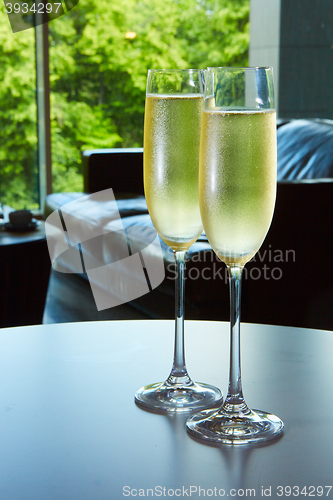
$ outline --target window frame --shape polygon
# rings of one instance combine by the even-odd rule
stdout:
[[[43,215],[45,203],[48,194],[52,193],[52,167],[51,144],[50,104],[49,58],[48,22],[35,26],[35,50],[36,72],[36,92],[37,114],[37,137],[38,145],[37,147],[38,155],[37,159],[39,176],[38,182],[39,194],[39,209],[35,215]]]

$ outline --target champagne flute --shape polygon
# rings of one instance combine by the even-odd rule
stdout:
[[[271,68],[208,68],[205,75],[205,93],[203,106],[200,153],[199,180],[200,209],[206,235],[217,256],[227,265],[230,291],[230,365],[228,394],[221,409],[205,410],[188,418],[186,425],[189,433],[202,440],[235,445],[266,441],[277,437],[283,431],[283,422],[274,415],[261,411],[250,409],[245,402],[242,390],[240,356],[240,308],[242,268],[253,257],[260,247],[270,226],[275,204],[277,167],[276,150],[276,115],[274,107],[273,75]]]
[[[145,409],[166,412],[185,412],[214,406],[222,403],[222,395],[219,389],[209,385],[194,383],[188,375],[185,363],[184,344],[184,277],[187,251],[203,231],[201,217],[200,218],[198,183],[200,128],[203,94],[203,70],[189,69],[187,70],[152,70],[148,71],[144,132],[144,187],[148,209],[154,226],[160,237],[174,252],[176,268],[175,297],[175,340],[173,365],[169,376],[165,382],[156,383],[140,388],[135,395],[136,404]]]

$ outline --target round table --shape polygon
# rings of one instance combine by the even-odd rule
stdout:
[[[0,396],[1,406],[0,445],[0,498],[7,500],[53,500],[57,499],[104,500],[138,497],[259,497],[284,498],[288,496],[317,497],[333,498],[332,460],[333,456],[333,332],[273,326],[242,324],[242,368],[244,395],[250,407],[269,411],[279,416],[285,422],[285,430],[281,439],[259,447],[208,446],[193,439],[185,432],[185,415],[158,415],[141,410],[134,404],[134,393],[141,385],[166,379],[171,367],[173,351],[173,321],[140,320],[59,324],[2,329],[0,333]],[[189,321],[185,323],[187,367],[193,380],[215,384],[226,393],[228,380],[229,346],[229,327],[228,323]]]

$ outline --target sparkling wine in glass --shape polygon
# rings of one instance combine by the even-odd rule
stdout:
[[[221,408],[203,411],[187,419],[187,429],[190,434],[202,440],[232,444],[244,444],[270,440],[280,435],[283,429],[283,422],[275,416],[264,411],[250,410],[243,397],[241,377],[240,348],[240,312],[241,278],[243,267],[259,250],[270,226],[275,204],[277,164],[276,141],[276,114],[274,106],[273,77],[271,68],[209,68],[205,74],[206,83],[202,117],[199,177],[200,209],[206,235],[217,256],[228,266],[230,293],[230,365],[228,393]]]
[[[135,395],[135,401],[141,408],[165,412],[185,412],[215,406],[222,403],[222,395],[219,389],[212,386],[193,382],[187,373],[184,349],[184,277],[187,251],[200,235],[203,228],[200,214],[198,184],[200,129],[203,94],[203,74],[201,70],[190,69],[188,70],[149,70],[148,74],[145,113],[144,136],[144,187],[148,209],[154,226],[160,237],[174,251],[176,270],[175,295],[175,340],[173,365],[169,376],[165,382],[156,383],[140,388]]]

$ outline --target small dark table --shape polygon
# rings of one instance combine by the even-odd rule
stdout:
[[[42,323],[44,309],[49,279],[51,264],[46,241],[44,222],[40,221],[36,229],[22,232],[7,231],[2,223],[0,230],[0,260],[1,264],[0,285],[0,327],[27,325]],[[3,210],[4,216],[3,223],[8,222],[8,214],[12,209],[5,206]]]
[[[285,431],[282,438],[265,446],[232,447],[228,446],[213,447],[201,444],[190,437],[185,430],[185,416],[169,416],[147,413],[134,404],[134,393],[143,384],[163,380],[170,370],[173,352],[173,321],[140,320],[57,324],[5,329],[0,332],[0,397],[1,407],[0,444],[0,497],[6,500],[118,500],[125,498],[222,498],[251,498],[320,498],[333,498],[333,398],[333,332],[286,327],[249,324],[242,324],[243,387],[246,400],[251,407],[273,412],[285,422]],[[229,324],[225,323],[190,321],[185,323],[187,367],[194,380],[215,384],[226,393],[228,377]]]

